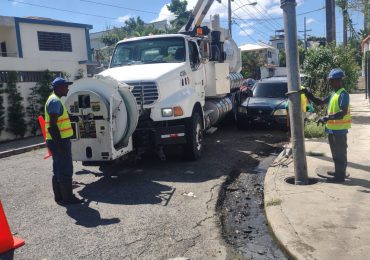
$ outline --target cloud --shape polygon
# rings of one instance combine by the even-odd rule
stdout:
[[[167,5],[168,4],[164,5],[161,9],[157,18],[150,22],[161,21],[167,19],[169,21],[174,20],[176,17],[173,13],[168,10]]]
[[[310,24],[316,22],[316,20],[312,18],[308,18],[306,21],[307,24]]]
[[[241,36],[245,36],[252,35],[254,33],[254,29],[253,31],[252,26],[255,24],[251,22],[249,23],[244,23],[240,24],[240,28],[239,35]]]
[[[127,15],[123,16],[117,18],[116,21],[119,23],[123,23],[133,17],[135,17],[130,14]]]

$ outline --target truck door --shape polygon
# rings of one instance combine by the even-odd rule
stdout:
[[[192,81],[196,91],[202,103],[203,104],[205,96],[205,87],[206,83],[205,72],[204,64],[200,62],[200,56],[198,48],[198,45],[193,41],[189,41],[189,54],[190,66],[192,71],[191,75],[191,79]]]

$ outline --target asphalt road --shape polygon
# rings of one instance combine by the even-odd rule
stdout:
[[[201,160],[194,162],[184,162],[179,152],[175,148],[167,161],[161,161],[154,157],[150,157],[133,165],[121,165],[103,172],[97,167],[85,167],[78,163],[74,164],[75,175],[74,179],[78,184],[74,191],[89,202],[85,204],[63,207],[57,205],[53,200],[51,186],[51,160],[43,160],[44,149],[0,159],[0,195],[12,232],[26,240],[26,245],[1,258],[20,259],[166,259],[178,257],[186,257],[192,259],[233,259],[235,252],[231,244],[225,242],[219,213],[216,208],[223,185],[229,174],[238,171],[242,168],[258,165],[261,158],[276,150],[273,146],[284,139],[285,134],[281,132],[263,131],[237,131],[234,127],[226,126],[205,139],[205,150]]]

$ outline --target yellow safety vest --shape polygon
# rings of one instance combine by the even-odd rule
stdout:
[[[307,110],[307,99],[305,94],[301,94],[301,100],[302,108],[302,112],[306,112]],[[302,87],[301,85],[301,89],[304,89],[303,85]]]
[[[351,123],[350,108],[348,107],[347,113],[342,119],[336,120],[331,120],[327,121],[326,125],[327,129],[332,130],[345,130],[351,128]],[[346,90],[343,87],[336,92],[332,95],[327,111],[328,115],[332,115],[337,113],[341,111],[340,107],[339,106],[339,97],[341,93]]]
[[[61,103],[63,107],[63,113],[60,117],[59,115],[57,122],[57,126],[60,132],[61,138],[64,139],[73,136],[73,131],[67,110],[64,104],[58,96],[53,93],[49,96],[49,97],[45,105],[45,124],[46,138],[47,140],[51,140],[52,138],[48,131],[48,129],[50,125],[50,116],[47,110],[47,106],[50,101],[50,100],[55,98],[59,100]]]

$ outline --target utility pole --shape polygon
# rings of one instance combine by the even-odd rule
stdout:
[[[326,33],[327,43],[331,43],[336,41],[336,34],[335,15],[335,0],[325,0],[326,6]]]
[[[230,40],[232,37],[232,17],[231,19],[232,15],[231,2],[233,0],[228,0],[228,25]]]
[[[287,66],[289,107],[289,111],[291,132],[292,151],[294,164],[295,180],[295,185],[304,185],[308,184],[307,164],[306,160],[304,139],[303,126],[301,101],[300,92],[300,82],[299,69],[298,52],[297,35],[296,12],[296,0],[281,0],[281,9],[283,9],[285,37],[286,60]]]
[[[299,31],[299,32],[303,32],[304,34],[304,43],[305,51],[307,51],[308,44],[307,43],[307,33],[308,31],[312,31],[311,29],[307,30],[306,21],[306,17],[304,17],[304,29],[303,31]]]

